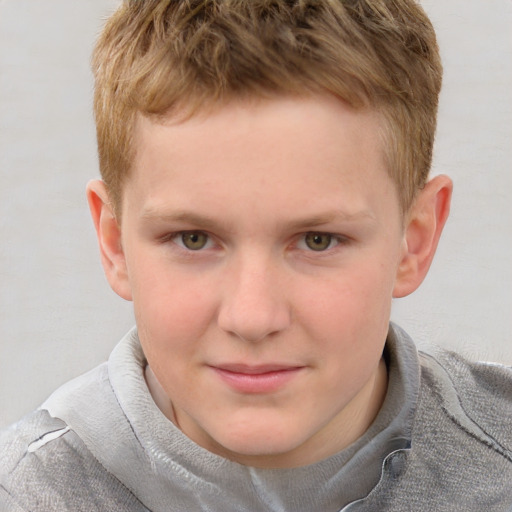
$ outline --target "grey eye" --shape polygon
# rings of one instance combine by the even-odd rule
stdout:
[[[207,245],[208,241],[208,237],[205,233],[199,232],[183,232],[180,236],[182,243],[184,247],[190,250],[195,251],[202,249]]]
[[[332,240],[332,235],[324,233],[307,233],[304,240],[306,245],[309,249],[315,251],[323,251],[330,247]]]

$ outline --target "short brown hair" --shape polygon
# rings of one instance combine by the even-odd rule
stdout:
[[[95,109],[100,169],[114,206],[120,204],[123,185],[134,157],[133,131],[137,114],[160,117],[183,109],[191,115],[202,107],[236,98],[282,94],[332,93],[356,108],[373,108],[382,113],[386,163],[398,190],[402,210],[407,211],[418,189],[426,182],[431,164],[442,70],[434,30],[422,8],[413,0],[126,0],[108,21],[97,43],[93,57],[95,81]]]

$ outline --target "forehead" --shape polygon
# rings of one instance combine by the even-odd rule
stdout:
[[[135,134],[140,136],[151,126],[160,125],[182,132],[200,132],[202,128],[207,129],[214,124],[223,125],[227,130],[231,127],[238,129],[244,125],[254,129],[260,123],[272,127],[286,124],[290,129],[290,122],[294,122],[297,132],[302,128],[311,127],[311,122],[331,128],[336,125],[340,128],[350,120],[353,124],[357,118],[358,128],[364,127],[373,132],[375,123],[380,123],[380,114],[377,110],[366,107],[357,108],[350,105],[344,100],[329,93],[305,93],[301,95],[286,95],[250,96],[236,97],[223,101],[209,103],[207,102],[196,108],[178,107],[167,114],[147,115],[140,113],[136,115]]]
[[[246,101],[235,101],[203,111],[185,120],[174,115],[160,120],[139,115],[136,123],[134,141],[136,152],[132,173],[127,184],[127,191],[132,193],[132,201],[145,201],[143,208],[157,208],[159,202],[187,202],[186,195],[197,197],[199,193],[207,194],[209,202],[221,208],[233,193],[253,202],[258,195],[272,196],[276,201],[285,201],[290,207],[299,208],[310,190],[309,201],[313,201],[316,193],[319,201],[336,192],[340,201],[358,208],[358,203],[367,200],[366,191],[374,193],[379,183],[389,180],[385,167],[380,118],[376,111],[356,110],[331,95],[315,95],[305,97],[284,97]]]

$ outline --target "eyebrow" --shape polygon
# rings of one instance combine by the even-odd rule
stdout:
[[[210,216],[198,214],[194,212],[183,210],[179,210],[171,212],[166,212],[151,208],[147,208],[142,211],[141,215],[141,219],[150,221],[173,222],[180,222],[200,226],[205,229],[212,229],[217,227],[220,225],[225,227],[225,222],[217,220]]]
[[[375,221],[376,219],[375,215],[369,210],[362,210],[351,212],[340,210],[333,210],[309,217],[304,217],[304,218],[291,221],[288,225],[290,228],[299,229],[310,228],[327,224],[334,222],[354,222],[366,220],[371,220]]]
[[[184,210],[180,210],[169,212],[161,211],[151,208],[143,209],[141,216],[142,220],[166,222],[181,222],[206,229],[210,229],[214,230],[220,227],[227,231],[231,231],[230,224],[207,215],[199,214],[195,212]],[[285,223],[286,227],[291,230],[296,230],[312,228],[334,222],[355,222],[367,220],[376,221],[375,215],[369,210],[360,210],[352,212],[348,212],[341,210],[332,210],[308,217],[299,218]]]

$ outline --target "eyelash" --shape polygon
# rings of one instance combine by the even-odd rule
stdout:
[[[344,237],[330,233],[322,232],[307,232],[300,237],[299,242],[295,245],[299,246],[301,244],[306,245],[307,248],[302,247],[301,249],[305,250],[308,252],[319,253],[317,254],[326,253],[336,248],[348,240]],[[310,238],[309,242],[317,243],[315,239],[320,239],[319,241],[321,244],[323,238],[328,237],[326,246],[315,249],[308,244],[308,238]]]
[[[327,232],[315,231],[312,231],[301,234],[298,238],[298,242],[294,244],[297,249],[320,256],[321,254],[329,253],[343,245],[347,245],[351,241],[347,237]],[[200,230],[183,230],[185,231],[174,232],[169,234],[162,238],[162,242],[172,242],[185,252],[188,253],[202,252],[203,250],[212,248],[214,242],[212,236],[205,232]],[[196,249],[192,249],[186,246],[183,240],[184,235],[194,236],[193,235],[205,236],[206,240],[204,245]],[[329,237],[327,247],[316,250],[307,245],[307,237]]]
[[[207,233],[203,231],[197,230],[185,230],[183,231],[175,232],[165,236],[162,240],[164,242],[172,242],[184,251],[192,253],[202,251],[207,245],[210,246],[213,242],[212,237]],[[201,236],[205,236],[206,238],[205,246],[194,249],[185,246],[183,239],[185,235],[193,236],[196,235]]]

